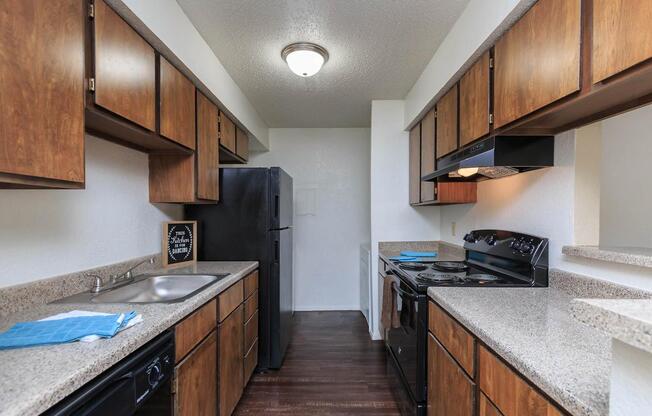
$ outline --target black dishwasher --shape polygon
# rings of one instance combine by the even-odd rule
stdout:
[[[172,331],[167,331],[136,351],[43,414],[49,416],[60,416],[66,415],[83,416],[172,415],[171,381],[174,368],[174,337]]]

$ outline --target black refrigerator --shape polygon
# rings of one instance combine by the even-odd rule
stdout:
[[[281,367],[290,338],[293,312],[292,257],[293,183],[291,176],[278,167],[266,168],[220,168],[220,202],[213,205],[185,205],[185,220],[198,220],[198,260],[203,261],[238,261],[255,260],[259,262],[259,369],[277,369]]]

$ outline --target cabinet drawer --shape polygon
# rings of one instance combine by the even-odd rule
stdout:
[[[218,296],[218,305],[219,311],[218,315],[219,319],[219,322],[221,322],[234,310],[243,302],[243,282],[244,281],[240,280]]]
[[[251,347],[253,343],[257,340],[258,336],[258,312],[255,312],[253,316],[244,324],[244,351],[248,351]]]
[[[258,288],[258,269],[244,278],[244,293],[245,291],[244,298],[246,299],[250,297]]]
[[[429,329],[467,373],[473,379],[474,371],[475,338],[468,332],[443,310],[433,302],[429,302],[429,312],[428,321]]]
[[[256,340],[253,345],[246,354],[244,358],[244,382],[243,387],[247,385],[257,365],[258,361],[258,340]]]
[[[254,313],[255,312],[257,311],[258,307],[258,291],[255,291],[244,303],[244,308],[245,318],[244,316],[245,321],[248,321]]]
[[[175,358],[177,363],[185,356],[203,339],[212,331],[216,328],[217,324],[216,311],[216,300],[213,299],[175,326]]]
[[[499,359],[482,345],[479,349],[479,381],[480,389],[504,416],[560,416],[564,414],[533,388],[530,384],[509,368]],[[493,414],[489,411],[488,415]]]

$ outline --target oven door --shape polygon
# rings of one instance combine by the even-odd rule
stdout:
[[[397,304],[400,323],[399,327],[389,329],[387,336],[387,345],[395,358],[396,363],[412,399],[416,402],[424,400],[420,391],[418,379],[419,351],[418,341],[419,325],[420,325],[418,317],[419,307],[419,297],[416,291],[399,279],[399,283],[393,283],[392,291],[398,300]]]

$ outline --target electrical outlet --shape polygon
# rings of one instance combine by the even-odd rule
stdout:
[[[451,234],[454,238],[456,235],[456,222],[451,222]]]

